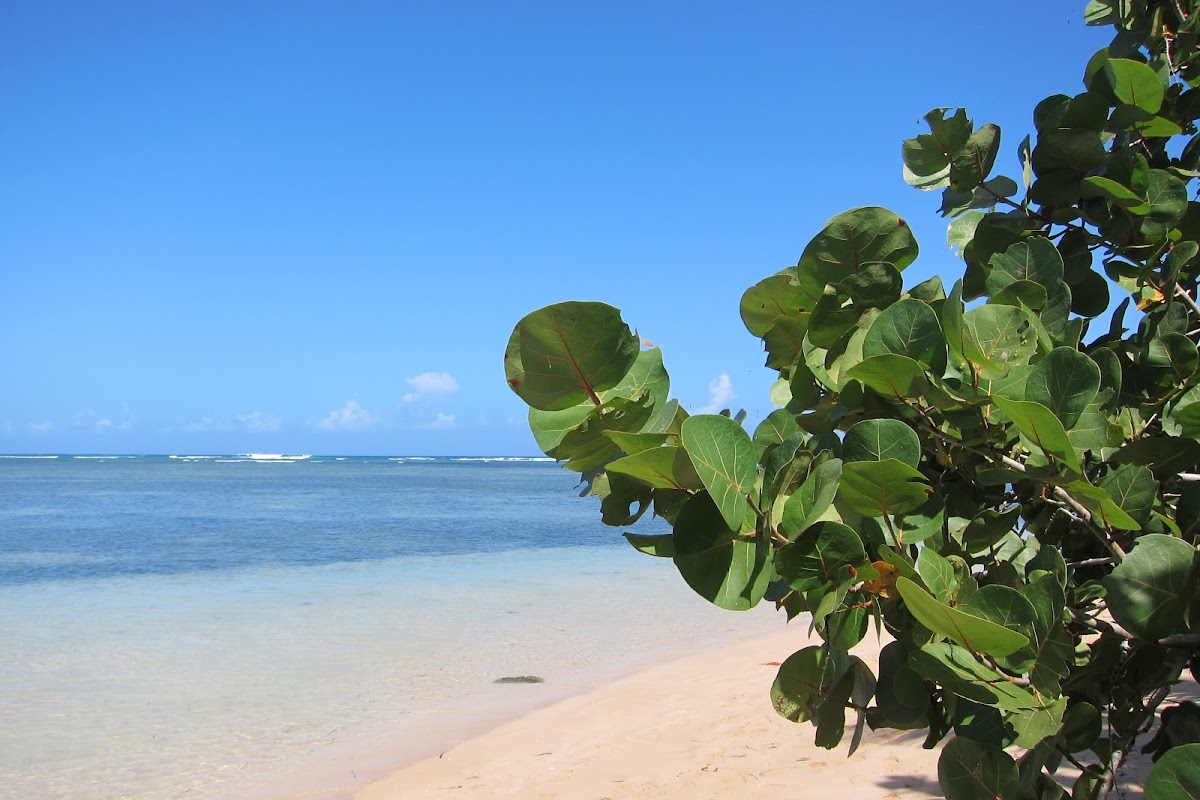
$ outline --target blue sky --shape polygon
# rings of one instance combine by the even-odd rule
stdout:
[[[741,327],[737,302],[747,286],[792,263],[829,216],[859,205],[885,205],[907,217],[923,248],[905,283],[962,270],[946,249],[937,196],[910,189],[901,180],[900,141],[921,132],[920,117],[934,106],[965,106],[978,124],[995,121],[1004,131],[1000,166],[1015,176],[1015,146],[1032,128],[1031,107],[1047,94],[1080,92],[1083,65],[1111,36],[1082,24],[1082,2],[911,3],[683,2],[41,2],[10,0],[0,5],[0,278],[0,452],[162,453],[537,454],[521,403],[503,383],[502,353],[513,324],[529,310],[564,299],[592,299],[614,304],[644,337],[663,347],[675,394],[692,411],[715,404],[747,408],[755,419],[770,411],[761,344]]]

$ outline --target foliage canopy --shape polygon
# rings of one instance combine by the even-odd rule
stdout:
[[[672,525],[671,534],[625,536],[641,552],[672,560],[690,588],[721,608],[745,610],[767,600],[793,617],[807,613],[824,644],[805,647],[782,663],[769,695],[781,716],[815,725],[817,745],[836,747],[849,727],[851,752],[870,728],[928,729],[928,748],[944,740],[938,776],[946,798],[1067,798],[1053,777],[1065,760],[1080,771],[1069,796],[1092,799],[1109,793],[1122,760],[1157,716],[1162,721],[1146,748],[1160,758],[1146,787],[1148,800],[1196,797],[1200,762],[1200,704],[1166,701],[1185,669],[1200,664],[1200,350],[1200,203],[1190,200],[1200,170],[1200,0],[1091,0],[1084,11],[1088,24],[1115,26],[1115,39],[1086,63],[1082,93],[1047,97],[1032,112],[1036,132],[1017,145],[1017,180],[993,172],[1000,153],[1000,128],[975,125],[964,110],[935,109],[923,118],[930,131],[903,143],[904,180],[920,190],[941,192],[949,242],[966,266],[949,290],[937,276],[904,290],[902,271],[916,260],[919,248],[905,220],[883,207],[857,208],[832,218],[789,267],[747,289],[739,306],[746,328],[765,343],[766,366],[779,374],[771,396],[778,408],[749,434],[732,414],[690,416],[670,395],[660,351],[643,348],[615,309],[599,303],[563,303],[532,312],[517,324],[504,356],[508,384],[530,407],[529,421],[539,447],[581,475],[608,525],[631,526],[649,510]],[[849,653],[875,622],[892,636],[874,666]],[[1123,295],[1106,327],[1099,323],[1115,290]]]

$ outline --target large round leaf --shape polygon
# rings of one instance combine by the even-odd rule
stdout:
[[[812,525],[796,540],[780,549],[776,557],[776,567],[780,575],[795,591],[802,592],[825,589],[832,586],[853,582],[854,574],[853,570],[864,563],[866,556],[862,541],[852,529],[843,524],[830,521],[821,521]]]
[[[994,745],[978,743],[966,738],[958,737],[945,744],[938,762],[938,781],[947,800],[1015,800],[1019,795],[1019,773],[1015,760],[1001,748]]]
[[[868,331],[863,343],[863,356],[867,358],[890,353],[909,357],[928,366],[931,372],[940,378],[946,367],[946,341],[936,315],[928,304],[912,298],[906,298],[893,304],[880,313]]]
[[[826,695],[849,667],[849,658],[843,653],[814,645],[802,649],[788,657],[780,667],[770,692],[772,704],[778,714],[794,722],[803,722],[811,719],[819,709]]]
[[[684,448],[677,446],[651,448],[610,462],[605,467],[608,472],[626,475],[652,488],[693,490],[701,488],[702,484]]]
[[[1168,751],[1151,769],[1145,787],[1145,800],[1197,800],[1200,796],[1200,744],[1192,743],[1177,746]]]
[[[1155,71],[1143,63],[1131,60],[1114,58],[1107,61],[1104,68],[1107,77],[1111,83],[1114,95],[1123,103],[1135,106],[1151,114],[1157,114],[1161,107],[1164,96],[1164,87]]]
[[[561,410],[589,401],[599,405],[599,393],[620,383],[633,366],[639,355],[640,347],[638,338],[621,319],[619,310],[602,303],[573,301],[548,306],[525,316],[514,329],[505,353],[505,371],[508,384],[529,406],[544,410]]]
[[[830,220],[819,234],[813,238],[805,249],[797,266],[799,271],[811,275],[819,284],[837,283],[857,272],[865,265],[875,262],[890,263],[900,271],[914,261],[919,251],[917,243],[906,222],[894,212],[878,207],[863,207],[842,213]]]
[[[743,294],[740,305],[741,316],[746,327],[754,335],[761,338],[774,326],[781,317],[795,317],[805,310],[810,310],[819,295],[813,296],[812,289],[802,284],[797,280],[795,268],[790,268],[762,280]]]
[[[1107,593],[1108,607],[1116,621],[1137,638],[1155,640],[1174,634],[1186,632],[1185,612],[1191,595],[1189,583],[1197,550],[1185,542],[1168,535],[1150,534],[1137,538],[1135,546],[1121,563],[1103,581]]]
[[[1027,380],[1025,399],[1042,404],[1056,415],[1064,428],[1069,430],[1076,424],[1084,410],[1096,395],[1101,383],[1100,370],[1096,363],[1086,355],[1071,347],[1057,347],[1035,365]]]
[[[910,399],[919,397],[926,390],[926,380],[924,370],[919,363],[909,357],[890,353],[869,357],[845,372],[846,377],[857,380],[883,396]]]
[[[1048,238],[1037,236],[1013,244],[1002,253],[994,255],[988,263],[985,285],[989,293],[994,294],[1019,281],[1030,281],[1045,287],[1048,293],[1062,281],[1064,270],[1062,258],[1054,244]]]
[[[1032,319],[1026,310],[1012,306],[987,304],[967,311],[961,318],[965,338],[963,355],[977,366],[985,370],[985,378],[999,377],[1014,365],[1027,363],[1037,347],[1036,330]]]
[[[719,509],[727,525],[735,530],[740,527],[748,509],[748,495],[753,490],[757,466],[753,444],[745,430],[730,418],[719,415],[699,415],[688,418],[682,425],[681,441],[701,480]]]
[[[887,459],[880,461],[864,461],[844,464],[838,495],[857,513],[871,517],[909,513],[922,506],[933,492],[921,473],[911,466],[895,459]]]
[[[700,493],[687,500],[676,517],[673,535],[673,560],[683,578],[694,591],[718,607],[733,610],[746,610],[756,605],[762,599],[772,575],[767,562],[769,548],[761,546],[755,536],[743,538],[739,532],[725,524],[721,514],[706,493]]]
[[[902,462],[912,467],[918,467],[921,453],[920,441],[916,433],[906,424],[898,420],[890,419],[873,419],[858,422],[847,431],[843,441],[843,460],[847,462],[866,461],[880,461],[891,458]]]

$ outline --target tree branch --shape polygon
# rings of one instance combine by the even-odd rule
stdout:
[[[1105,529],[1096,524],[1091,512],[1074,498],[1062,486],[1054,486],[1052,492],[1055,496],[1080,518],[1103,546],[1111,553],[1113,558],[1120,563],[1127,555],[1121,546],[1111,538]],[[947,434],[925,420],[923,425],[929,433],[947,443],[989,459],[1020,473],[1026,473],[1027,469],[1024,464],[1002,453],[971,446],[961,440]]]

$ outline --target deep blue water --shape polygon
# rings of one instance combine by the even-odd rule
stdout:
[[[286,463],[235,457],[192,459],[164,456],[93,458],[60,456],[56,458],[0,458],[0,586],[42,581],[224,570],[267,565],[308,566],[422,555],[444,555],[620,543],[619,533],[601,524],[596,502],[577,497],[574,475],[549,462],[528,460],[344,458],[316,456]]]

